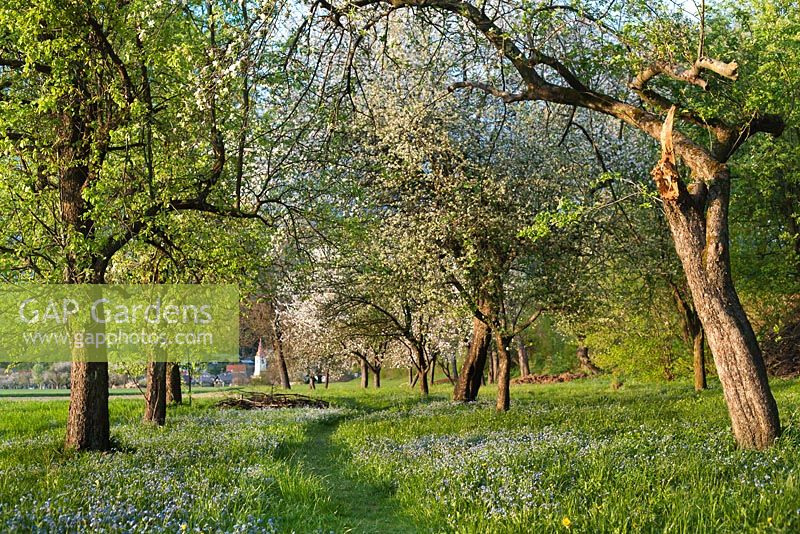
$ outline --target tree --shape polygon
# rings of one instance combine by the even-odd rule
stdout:
[[[159,347],[154,350],[162,354],[155,354],[147,364],[146,379],[144,422],[164,426],[166,419],[167,391],[167,363],[165,360],[165,352],[163,348]]]
[[[784,125],[780,118],[738,105],[725,107],[723,98],[716,97],[714,75],[731,80],[738,79],[738,64],[707,56],[715,37],[712,28],[700,27],[699,39],[688,38],[687,22],[650,8],[637,10],[635,5],[602,8],[592,5],[514,5],[504,2],[482,6],[463,0],[401,1],[362,0],[335,5],[323,4],[341,24],[350,24],[357,44],[365,40],[360,17],[349,14],[365,11],[370,29],[400,8],[414,9],[427,18],[438,16],[444,23],[435,25],[446,40],[466,25],[482,37],[476,49],[492,48],[504,63],[489,80],[460,79],[449,85],[453,90],[468,89],[483,91],[508,103],[537,101],[583,108],[612,117],[662,143],[664,155],[654,174],[677,253],[680,259],[719,374],[737,443],[744,448],[766,448],[780,435],[779,413],[768,383],[760,347],[734,287],[730,268],[729,211],[731,176],[727,162],[748,139],[760,132],[781,135]],[[708,91],[701,105],[682,99],[678,90],[692,87]],[[468,75],[492,71],[480,64],[480,54],[473,54]],[[686,128],[677,130],[662,115],[669,110],[670,119],[679,107],[676,117]],[[677,157],[691,173],[689,184],[676,167]],[[686,42],[663,43],[664,34],[675,40],[686,36]],[[562,38],[557,26],[575,29]],[[464,25],[451,24],[454,16]],[[607,68],[616,62],[622,69]]]
[[[0,118],[0,151],[4,177],[3,212],[15,214],[5,227],[2,252],[16,268],[24,268],[37,280],[72,284],[103,283],[112,260],[132,240],[156,234],[176,212],[194,210],[241,218],[264,219],[263,205],[275,202],[273,184],[266,188],[245,179],[253,161],[251,147],[268,142],[261,120],[272,102],[265,97],[281,99],[281,91],[267,92],[260,89],[277,81],[262,74],[276,58],[271,24],[276,13],[273,6],[259,8],[247,2],[236,5],[209,1],[202,6],[130,2],[98,4],[11,1],[0,7],[0,89],[4,112]],[[84,451],[109,449],[108,366],[104,361],[87,361],[77,352],[74,356],[66,446]],[[233,143],[238,147],[233,156],[226,147]],[[255,96],[264,97],[257,110]],[[259,180],[268,181],[261,168]],[[281,142],[281,151],[292,144]]]
[[[453,395],[457,400],[468,401],[477,397],[492,339],[497,353],[498,410],[507,410],[510,404],[511,342],[540,316],[543,306],[555,305],[564,291],[544,281],[569,262],[575,250],[572,234],[565,229],[576,219],[569,209],[582,194],[573,175],[586,170],[579,149],[568,159],[554,155],[542,156],[548,136],[519,135],[540,117],[535,113],[508,113],[503,105],[491,100],[474,99],[464,104],[450,95],[438,96],[417,88],[429,81],[426,70],[405,71],[402,82],[387,74],[364,85],[362,94],[372,114],[352,121],[369,171],[361,179],[365,210],[380,218],[380,232],[387,236],[380,246],[395,249],[388,254],[405,280],[420,279],[419,292],[440,293],[446,303],[448,291],[458,294],[463,310],[474,318],[472,340]]]

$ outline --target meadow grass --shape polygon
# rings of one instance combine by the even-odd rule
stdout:
[[[355,382],[336,384],[309,393],[330,400],[332,408],[252,412],[222,411],[213,407],[213,399],[197,398],[191,406],[171,408],[164,429],[141,425],[142,400],[116,397],[110,401],[115,452],[103,454],[74,454],[61,449],[67,410],[66,400],[0,402],[0,531],[33,532],[475,532],[800,532],[800,488],[796,467],[800,458],[800,433],[795,426],[800,408],[800,387],[793,381],[773,382],[785,427],[784,437],[768,452],[739,451],[734,446],[719,386],[697,395],[688,383],[652,384],[630,382],[614,392],[606,378],[545,386],[516,386],[510,413],[494,413],[491,387],[482,389],[479,403],[452,404],[448,385],[435,385],[429,398],[423,400],[400,379],[385,381],[381,389],[360,390]]]

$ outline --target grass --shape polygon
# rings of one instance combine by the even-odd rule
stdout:
[[[171,407],[165,429],[141,425],[141,399],[112,398],[112,433],[118,448],[114,453],[76,455],[61,450],[67,404],[64,400],[0,402],[0,531],[69,532],[89,530],[111,532],[607,532],[800,532],[800,433],[794,425],[800,409],[800,389],[793,380],[773,383],[786,429],[783,438],[768,452],[739,451],[734,447],[719,387],[696,395],[688,384],[629,384],[614,392],[604,379],[552,385],[515,387],[511,412],[499,415],[492,410],[492,387],[482,390],[482,401],[467,406],[450,403],[448,385],[435,385],[430,398],[422,400],[399,379],[385,381],[382,390],[361,391],[353,381],[311,393],[332,401],[332,409],[241,412],[215,410],[212,399],[197,398],[192,406]]]

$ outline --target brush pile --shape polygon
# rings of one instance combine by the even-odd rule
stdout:
[[[214,407],[221,408],[229,408],[245,410],[262,409],[274,409],[304,407],[326,408],[330,405],[326,400],[316,399],[300,394],[278,393],[242,392],[237,396],[233,397],[228,397],[217,402]]]
[[[548,384],[572,381],[573,380],[585,378],[590,375],[583,372],[567,372],[556,375],[552,375],[542,374],[543,375],[532,374],[516,378],[511,381],[512,384]]]

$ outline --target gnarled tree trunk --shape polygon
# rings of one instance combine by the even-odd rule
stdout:
[[[781,430],[777,407],[770,389],[760,347],[733,285],[730,267],[728,225],[728,210],[730,194],[730,176],[725,164],[701,165],[694,161],[693,169],[695,173],[702,172],[707,176],[708,189],[703,183],[696,184],[692,193],[683,187],[677,200],[665,200],[664,207],[677,252],[683,266],[695,306],[711,349],[728,408],[735,437],[740,447],[762,449],[768,447],[780,434]]]
[[[454,401],[475,401],[481,384],[491,339],[491,329],[476,317],[473,321],[473,334],[466,358],[463,363],[457,384],[454,391]]]

